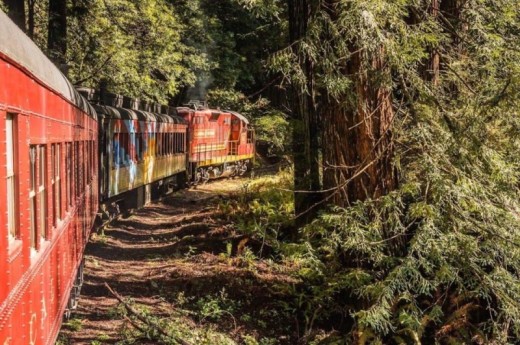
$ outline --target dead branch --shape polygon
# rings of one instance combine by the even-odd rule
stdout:
[[[192,344],[183,339],[176,336],[172,335],[165,331],[159,326],[152,323],[139,312],[126,302],[121,295],[120,295],[109,286],[108,283],[104,283],[104,285],[111,294],[121,303],[122,303],[126,310],[136,317],[141,321],[158,332],[162,335],[168,338],[172,339],[182,345],[190,345]],[[139,325],[137,325],[133,322],[131,322],[137,329],[141,329]]]

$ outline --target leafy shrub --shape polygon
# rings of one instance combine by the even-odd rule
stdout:
[[[246,184],[236,198],[224,201],[219,206],[221,214],[229,218],[234,222],[239,233],[247,235],[257,239],[269,246],[276,248],[280,245],[278,239],[282,230],[292,225],[293,214],[294,210],[294,200],[292,190],[292,171],[289,169],[280,171],[277,175],[258,178]]]
[[[260,98],[253,102],[243,94],[234,90],[214,89],[209,92],[208,97],[209,106],[236,111],[248,117],[254,124],[257,140],[268,144],[268,155],[283,155],[288,152],[291,144],[291,127],[286,115],[270,106],[269,101],[264,98]]]
[[[279,112],[277,113],[273,113],[260,117],[255,120],[255,127],[258,141],[262,141],[268,144],[268,155],[276,155],[280,156],[288,153],[292,141],[290,123],[286,118],[285,114]]]
[[[306,320],[313,320],[313,315],[319,310],[317,318],[321,320],[345,319],[341,326],[350,342],[362,343],[416,343],[427,341],[445,344],[456,343],[500,344],[513,343],[520,338],[520,222],[517,202],[519,198],[518,139],[514,136],[507,138],[511,130],[517,127],[516,120],[486,122],[471,112],[458,111],[456,128],[439,125],[439,114],[427,106],[416,104],[420,117],[415,118],[416,123],[399,135],[405,148],[422,148],[408,152],[400,170],[402,183],[399,189],[380,199],[354,203],[347,209],[333,208],[323,213],[319,219],[301,231],[301,243],[290,247],[290,255],[302,257],[300,276],[306,283],[295,292],[302,304]],[[486,109],[491,115],[500,109]],[[493,133],[484,137],[483,132]]]

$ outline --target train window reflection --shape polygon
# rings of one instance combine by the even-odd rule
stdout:
[[[56,144],[55,153],[55,159],[54,163],[55,167],[55,187],[56,201],[55,205],[57,216],[57,220],[62,219],[61,208],[61,146],[60,144]]]
[[[15,172],[15,161],[17,153],[17,143],[15,114],[8,114],[6,120],[6,149],[7,185],[8,223],[8,233],[13,238],[18,238],[19,234],[17,222],[16,218],[18,213],[17,210],[18,201],[17,190],[17,178]]]
[[[66,199],[67,209],[69,209],[72,205],[72,182],[73,178],[72,165],[72,146],[70,142],[66,144],[66,176],[65,174],[66,179],[65,183],[66,195],[67,201]]]
[[[37,231],[38,222],[37,224],[37,219],[36,190],[36,182],[37,152],[37,148],[35,145],[31,145],[29,150],[30,160],[30,191],[29,195],[30,201],[30,244],[32,248],[36,248]]]
[[[38,191],[39,221],[40,235],[43,239],[48,237],[47,230],[47,211],[46,188],[46,178],[47,164],[46,149],[45,145],[40,145],[38,148],[38,159],[39,163],[38,174],[38,182],[39,180]]]

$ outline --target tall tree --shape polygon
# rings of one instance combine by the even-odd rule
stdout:
[[[67,47],[67,0],[49,0],[48,32],[48,37],[47,46],[49,54],[52,60],[59,65],[64,65],[66,61]]]
[[[420,25],[430,20],[435,23],[440,24],[440,6],[441,0],[430,0],[420,6],[416,4],[410,4],[410,11],[408,21],[410,25]],[[429,47],[427,54],[428,54],[421,65],[420,72],[422,78],[426,81],[431,82],[434,86],[438,86],[440,74],[440,49],[437,45]]]
[[[312,0],[290,0],[289,5],[289,19],[290,41],[293,48],[293,55],[299,68],[301,78],[292,80],[291,99],[293,126],[293,147],[295,202],[295,212],[301,223],[309,220],[315,212],[320,188],[319,157],[318,111],[315,100],[315,89],[313,71],[313,63],[305,52],[301,41],[307,35],[308,25],[314,10]]]
[[[518,205],[519,157],[518,115],[520,70],[518,66],[520,22],[517,0],[484,1],[436,0],[412,1],[355,0],[351,1],[322,1],[324,12],[310,29],[311,36],[305,44],[316,69],[315,80],[320,89],[323,120],[324,184],[335,204],[351,206],[324,215],[303,234],[322,264],[309,280],[319,277],[321,286],[306,290],[320,291],[307,300],[315,300],[308,309],[308,315],[313,315],[319,306],[329,322],[336,318],[331,309],[342,315],[348,310],[353,319],[344,325],[347,335],[340,340],[354,344],[381,343],[512,343],[520,337],[520,291],[520,266]],[[391,163],[393,154],[399,170],[399,187]]]
[[[332,43],[323,55],[331,53],[338,57],[347,56],[341,61],[336,61],[338,78],[344,76],[343,83],[348,83],[349,87],[342,90],[336,90],[330,86],[323,92],[327,95],[323,99],[323,142],[324,188],[328,193],[331,202],[339,206],[346,206],[353,202],[379,198],[397,187],[397,176],[392,164],[394,146],[392,138],[392,123],[394,116],[390,87],[390,72],[387,65],[385,48],[377,40],[377,35],[369,42],[365,41],[368,37],[354,35],[346,45],[341,45],[335,32],[341,32],[341,24],[346,17],[345,13],[352,9],[343,7],[339,2],[331,0],[326,2],[325,8],[331,25],[335,30],[324,31],[325,39]],[[374,25],[373,20],[367,12],[361,12],[359,24],[361,31]]]
[[[324,177],[324,188],[330,191],[333,203],[340,206],[345,206],[356,201],[381,197],[396,187],[396,176],[391,163],[393,149],[392,134],[391,130],[393,115],[390,90],[386,89],[375,80],[375,72],[384,69],[384,52],[380,51],[382,56],[371,58],[360,53],[353,53],[353,58],[346,67],[346,71],[355,75],[354,85],[355,103],[332,102],[327,105],[323,113]],[[376,71],[364,71],[366,60],[370,59],[370,65]]]
[[[25,0],[5,0],[5,3],[8,9],[8,15],[25,33],[26,29],[25,4]]]
[[[33,39],[34,38],[35,22],[35,10],[36,0],[28,0],[28,29],[27,33],[29,37]]]

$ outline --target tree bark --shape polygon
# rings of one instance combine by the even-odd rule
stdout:
[[[424,72],[424,76],[425,80],[430,81],[434,86],[438,86],[439,82],[440,72],[440,53],[438,48],[433,48],[430,52],[430,57]],[[433,18],[438,20],[439,15],[440,5],[439,0],[431,0],[431,3],[429,7],[428,11]]]
[[[433,20],[438,21],[440,12],[440,0],[431,0],[423,7],[419,7],[415,4],[411,4],[407,19],[407,23],[411,26],[421,24],[428,20]],[[423,80],[431,82],[435,86],[437,86],[439,82],[440,72],[440,53],[438,47],[431,47],[429,50],[429,57],[425,58],[418,70],[419,73]]]
[[[445,52],[440,61],[441,68],[448,69],[447,65],[450,59],[454,59],[461,60],[462,56],[464,53],[464,46],[462,36],[467,29],[467,24],[463,24],[462,17],[462,0],[440,0],[439,9],[439,20],[445,31],[450,38],[450,42],[443,49]],[[460,83],[458,82],[452,81],[445,86],[448,91],[451,92],[453,97],[459,94],[460,90]]]
[[[25,5],[25,0],[5,0],[4,2],[8,9],[8,15],[19,27],[21,29],[26,33],[26,28]]]
[[[307,0],[289,0],[289,18],[290,42],[297,57],[299,67],[305,77],[305,85],[292,84],[291,97],[293,128],[293,148],[294,170],[295,204],[295,213],[300,224],[306,223],[312,219],[316,213],[319,196],[318,192],[321,187],[319,169],[319,119],[314,98],[315,90],[313,74],[313,65],[306,55],[300,50],[299,41],[306,36],[308,24],[312,14],[312,4]]]
[[[48,50],[51,58],[59,67],[63,69],[66,61],[67,43],[67,0],[49,0],[49,14],[48,37]]]
[[[35,23],[35,6],[36,0],[28,0],[28,33],[27,31],[28,36],[32,39],[34,39]]]
[[[324,188],[328,193],[327,197],[331,203],[342,207],[346,207],[357,201],[381,197],[397,187],[397,175],[392,163],[394,148],[392,137],[392,123],[394,115],[391,97],[391,91],[380,83],[381,75],[390,75],[385,66],[385,53],[382,48],[377,56],[370,56],[365,52],[356,48],[353,43],[351,58],[344,67],[344,73],[351,76],[353,83],[352,91],[355,100],[342,99],[329,101],[324,107],[323,118],[323,136]],[[369,68],[364,67],[369,61]]]

